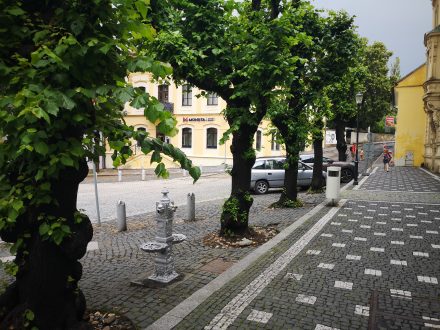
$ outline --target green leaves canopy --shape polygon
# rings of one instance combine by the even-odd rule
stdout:
[[[36,208],[53,202],[51,195],[51,184],[64,168],[77,167],[80,161],[86,157],[94,158],[105,151],[102,147],[97,147],[94,142],[98,131],[102,133],[115,148],[115,164],[124,163],[130,154],[131,138],[141,142],[143,151],[147,153],[153,151],[167,154],[177,161],[197,179],[200,174],[180,150],[170,146],[166,146],[144,134],[135,131],[124,123],[121,111],[125,102],[132,101],[132,106],[144,108],[146,117],[157,125],[162,133],[172,135],[176,133],[175,121],[157,100],[128,84],[125,79],[129,71],[151,71],[159,77],[171,73],[169,66],[155,61],[136,47],[141,40],[151,40],[156,33],[148,21],[149,1],[133,0],[93,0],[85,2],[69,1],[30,1],[22,2],[3,0],[0,4],[0,106],[0,205],[0,231],[14,226],[18,216],[31,208]],[[167,176],[166,170],[159,164],[158,175]],[[44,234],[49,232],[42,226]]]

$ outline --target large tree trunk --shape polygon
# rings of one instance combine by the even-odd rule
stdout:
[[[224,204],[221,216],[221,227],[220,236],[238,235],[242,235],[248,230],[249,212],[253,199],[250,194],[251,170],[256,158],[253,146],[254,136],[262,119],[267,111],[267,98],[261,97],[256,105],[256,111],[249,117],[250,102],[246,99],[240,99],[228,100],[228,104],[227,119],[230,126],[240,123],[238,129],[234,130],[232,134],[232,141],[230,149],[233,156],[233,167],[231,172],[232,182],[231,194]],[[248,120],[244,120],[247,116]]]
[[[337,143],[338,157],[339,161],[346,161],[347,159],[347,153],[346,155],[347,150],[347,146],[345,138],[345,126],[344,122],[340,120],[336,120],[335,122],[335,126]]]
[[[323,139],[321,134],[319,137],[315,137],[313,141],[314,153],[314,158],[313,173],[311,185],[310,189],[317,192],[321,191],[324,185],[324,181],[322,173],[323,167],[322,161],[323,157]]]
[[[52,195],[56,202],[43,209],[32,209],[20,217],[14,230],[4,233],[1,238],[8,242],[14,242],[19,238],[24,238],[24,244],[18,249],[15,262],[19,266],[15,281],[0,298],[0,329],[7,329],[11,328],[24,329],[23,313],[27,310],[33,311],[35,318],[30,324],[42,330],[69,329],[88,329],[87,325],[82,319],[86,307],[84,295],[78,287],[78,282],[82,275],[82,265],[77,261],[85,255],[88,242],[92,239],[93,229],[87,216],[75,217],[77,193],[79,183],[87,176],[88,168],[85,160],[80,163],[79,169],[69,168],[60,173],[59,180],[51,183]],[[49,216],[66,219],[65,224],[71,228],[72,234],[63,240],[59,246],[51,240],[45,240],[39,234],[39,227],[42,221],[37,218],[42,215],[45,219]],[[25,236],[24,228],[31,228],[29,234]]]
[[[231,172],[232,180],[232,186],[231,195],[224,204],[221,219],[221,228],[220,235],[230,235],[232,234],[241,235],[248,229],[248,220],[249,210],[252,205],[253,200],[249,193],[251,177],[251,169],[256,159],[253,147],[253,138],[258,126],[254,126],[242,124],[237,131],[233,132],[232,137],[231,151],[233,156],[233,167]]]
[[[297,185],[298,171],[298,158],[299,152],[295,150],[293,154],[289,152],[289,148],[286,148],[286,162],[288,163],[288,167],[285,171],[284,188],[277,203],[278,205],[283,206],[287,206],[291,203],[297,201],[298,193]]]

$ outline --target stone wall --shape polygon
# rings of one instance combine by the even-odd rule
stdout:
[[[395,135],[393,134],[389,134],[373,133],[373,142],[377,142],[394,141],[395,139]]]

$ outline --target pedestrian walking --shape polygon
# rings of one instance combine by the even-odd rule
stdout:
[[[383,156],[384,170],[384,171],[389,172],[389,165],[391,161],[392,157],[392,155],[390,151],[386,148],[384,148]]]
[[[362,160],[364,160],[364,152],[362,148],[361,148],[359,153],[361,161]]]
[[[356,150],[356,144],[352,144],[350,148],[350,149],[352,160],[355,160]]]

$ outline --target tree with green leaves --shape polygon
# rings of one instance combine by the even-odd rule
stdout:
[[[297,178],[299,154],[304,148],[310,131],[314,140],[315,152],[315,166],[314,170],[319,178],[315,179],[316,189],[320,189],[322,185],[322,138],[323,118],[327,113],[326,99],[323,93],[325,87],[339,79],[353,60],[353,55],[357,46],[357,39],[354,32],[353,19],[344,12],[335,13],[331,11],[327,17],[323,16],[307,2],[296,1],[292,6],[303,13],[302,31],[308,38],[308,43],[295,45],[289,49],[293,57],[297,56],[303,60],[289,74],[292,78],[289,85],[284,86],[288,96],[287,106],[280,111],[271,111],[270,118],[279,131],[285,144],[287,161],[286,162],[285,187],[277,204],[283,206],[297,206]]]
[[[347,147],[345,139],[345,127],[348,125],[355,127],[355,120],[358,109],[354,99],[357,92],[363,92],[363,100],[359,117],[359,126],[364,129],[375,124],[382,119],[385,114],[389,112],[391,103],[391,80],[388,74],[388,62],[392,54],[382,42],[375,42],[369,46],[367,40],[363,38],[363,44],[359,52],[359,59],[356,63],[340,81],[332,85],[328,94],[332,104],[332,111],[334,114],[333,124],[336,130],[337,146],[339,154],[339,160],[346,160],[346,153]]]
[[[12,244],[11,252],[15,255],[15,260],[7,265],[7,271],[16,278],[0,296],[0,328],[76,329],[82,327],[86,299],[78,286],[82,273],[82,266],[78,261],[85,253],[94,232],[89,218],[76,209],[77,186],[88,174],[87,157],[94,159],[105,151],[93,142],[101,131],[114,151],[115,166],[124,161],[131,155],[131,141],[138,141],[144,153],[152,152],[152,159],[159,162],[155,172],[163,176],[167,175],[159,154],[167,154],[177,161],[197,179],[199,173],[181,151],[128,126],[123,121],[122,110],[125,102],[132,101],[132,105],[145,108],[144,115],[166,134],[174,134],[176,122],[160,103],[141,91],[130,86],[124,79],[129,71],[144,70],[160,75],[170,74],[169,68],[138,51],[137,43],[144,39],[151,39],[155,33],[148,21],[148,1],[121,0],[65,1],[41,0],[21,2],[2,0],[0,4],[0,132],[0,238]]]
[[[156,13],[153,23],[158,31],[158,38],[152,43],[157,57],[172,64],[173,69],[173,78],[179,83],[187,82],[203,90],[216,93],[226,101],[228,107],[223,111],[230,127],[227,133],[232,136],[231,151],[233,156],[232,181],[231,195],[224,204],[221,219],[221,235],[242,234],[248,229],[248,216],[253,200],[249,193],[252,167],[255,161],[255,152],[253,148],[253,139],[260,123],[266,113],[271,95],[279,93],[276,87],[284,80],[287,69],[294,68],[299,59],[297,56],[291,56],[286,45],[302,43],[301,39],[292,33],[302,13],[293,13],[289,16],[280,15],[280,1],[245,1],[241,2],[212,0],[170,0],[151,2]]]

